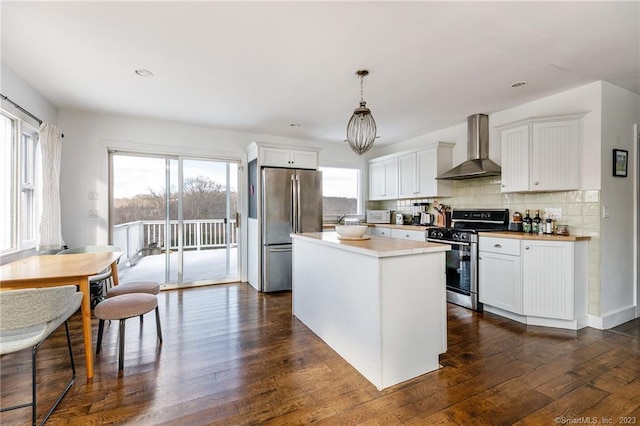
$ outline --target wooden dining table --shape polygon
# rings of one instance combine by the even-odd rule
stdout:
[[[100,273],[107,267],[111,267],[114,285],[118,285],[117,261],[123,252],[100,252],[98,253],[83,253],[59,255],[36,255],[22,259],[0,266],[0,290],[9,290],[67,285],[78,285],[80,290],[84,295],[81,306],[81,310],[84,344],[87,379],[92,379],[94,374],[93,361],[90,293],[89,278]]]

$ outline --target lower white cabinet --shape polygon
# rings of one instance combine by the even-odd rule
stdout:
[[[520,244],[519,240],[484,237],[480,239],[479,250],[479,297],[481,302],[502,309],[518,314],[522,314],[522,290]]]
[[[479,240],[479,285],[480,301],[485,304],[485,310],[507,316],[527,324],[574,329],[578,329],[587,325],[588,290],[587,261],[588,263],[587,241],[522,240],[481,236]]]
[[[387,228],[377,227],[377,226],[371,229],[371,235],[374,236],[383,237],[387,237],[387,238],[391,237],[391,228]]]
[[[392,238],[405,239],[417,241],[425,241],[426,239],[425,231],[414,230],[396,229],[391,229],[391,233],[390,237]]]
[[[586,274],[580,268],[586,269],[586,261],[575,257],[576,243],[567,242],[539,241],[522,241],[523,291],[523,310],[525,315],[547,318],[570,320],[575,319],[577,315],[586,315],[586,287],[583,291],[578,285],[576,278],[586,282]]]

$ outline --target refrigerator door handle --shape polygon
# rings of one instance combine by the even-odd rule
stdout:
[[[291,252],[292,250],[292,248],[290,247],[288,248],[269,248],[269,251],[272,252]]]
[[[301,204],[301,195],[300,180],[298,175],[296,173],[295,181],[296,179],[296,197],[295,204],[297,205],[296,226],[296,233],[302,232],[302,220],[300,212]]]
[[[295,174],[291,174],[291,188],[290,192],[291,196],[291,208],[292,212],[291,217],[291,233],[298,233],[296,228],[297,224],[298,210],[298,206],[296,202],[297,198],[297,193],[296,195],[297,187],[295,184]]]

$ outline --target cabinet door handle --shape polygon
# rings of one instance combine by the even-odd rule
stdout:
[[[494,247],[497,248],[502,248],[501,244],[496,243],[495,245],[494,243]]]
[[[525,250],[529,250],[531,248],[529,246],[525,246]]]
[[[539,185],[539,182],[537,181],[533,183],[535,184],[533,185]]]
[[[408,238],[410,237],[409,234],[406,234],[405,237]]]

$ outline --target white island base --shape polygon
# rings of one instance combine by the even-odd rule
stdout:
[[[380,390],[429,372],[439,369],[439,354],[446,352],[446,329],[445,252],[451,249],[449,245],[376,237],[363,241],[340,241],[335,232],[293,234],[293,314]]]

